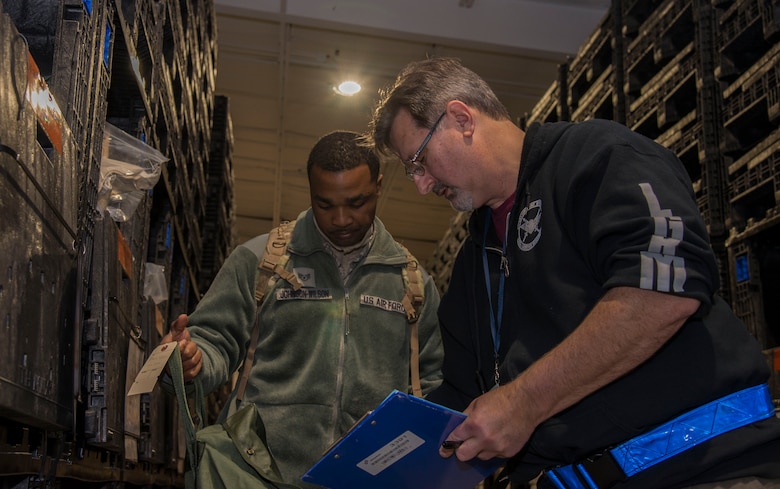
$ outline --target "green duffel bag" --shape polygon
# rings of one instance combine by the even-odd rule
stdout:
[[[187,489],[301,489],[297,485],[284,482],[266,442],[266,434],[263,422],[255,405],[244,401],[239,409],[222,423],[208,426],[198,429],[189,410],[183,378],[180,352],[176,346],[176,350],[170,357],[169,364],[184,429],[187,448],[185,482]],[[200,382],[197,378],[193,381],[195,385],[195,410],[199,424],[204,418],[204,399]]]

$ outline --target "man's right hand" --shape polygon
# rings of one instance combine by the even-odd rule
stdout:
[[[200,372],[202,368],[202,355],[196,343],[191,340],[190,334],[187,329],[188,321],[188,316],[182,313],[178,318],[171,323],[169,333],[163,337],[161,343],[165,343],[177,341],[181,354],[184,377],[184,381],[190,381],[196,377]]]

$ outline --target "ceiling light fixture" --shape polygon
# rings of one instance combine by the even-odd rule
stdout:
[[[360,84],[354,81],[345,81],[334,87],[334,91],[339,94],[345,96],[351,96],[359,92],[362,88]]]

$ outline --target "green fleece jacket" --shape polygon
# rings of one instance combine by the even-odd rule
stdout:
[[[410,365],[409,325],[400,305],[405,290],[400,269],[408,262],[405,254],[377,217],[374,222],[376,233],[370,252],[343,283],[333,257],[325,250],[310,208],[299,216],[288,250],[291,257],[286,267],[309,279],[299,293],[294,293],[289,283],[281,279],[266,295],[260,313],[261,329],[245,399],[259,407],[267,432],[268,443],[286,480],[309,488],[300,479],[304,472],[319,459],[326,449],[368,411],[374,408],[394,389],[409,391]],[[256,305],[254,297],[257,264],[268,237],[263,235],[237,247],[224,263],[210,288],[189,318],[189,332],[203,353],[203,369],[200,375],[207,393],[223,385],[243,360],[252,330]],[[427,394],[441,382],[440,366],[443,354],[437,318],[439,295],[431,277],[425,272],[425,302],[419,319],[420,367],[423,393]],[[232,397],[222,417],[234,407]]]

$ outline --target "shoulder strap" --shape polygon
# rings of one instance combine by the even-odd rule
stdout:
[[[412,394],[417,397],[422,397],[419,363],[419,342],[418,321],[420,312],[424,302],[424,283],[421,270],[417,259],[411,254],[407,248],[401,245],[407,257],[407,262],[406,266],[402,268],[402,275],[405,288],[405,294],[402,301],[410,328],[410,366],[412,390]]]
[[[256,306],[256,312],[254,326],[245,357],[237,390],[236,398],[241,402],[249,377],[260,330],[259,311],[266,292],[281,278],[289,282],[296,291],[302,287],[295,274],[285,269],[289,256],[287,249],[296,221],[283,221],[278,227],[270,230],[265,249],[258,263],[258,267],[255,292]]]
[[[421,270],[417,259],[410,253],[408,249],[399,243],[399,244],[406,254],[407,258],[407,264],[402,270],[402,274],[405,290],[405,294],[402,300],[407,319],[411,323],[416,323],[419,318],[419,312],[424,302],[424,283]]]
[[[258,277],[256,283],[255,297],[258,305],[262,302],[264,294],[281,278],[289,282],[295,290],[299,290],[302,286],[293,272],[287,271],[285,267],[290,258],[287,252],[287,247],[292,236],[296,221],[283,221],[278,227],[270,231],[264,252],[258,263]]]

